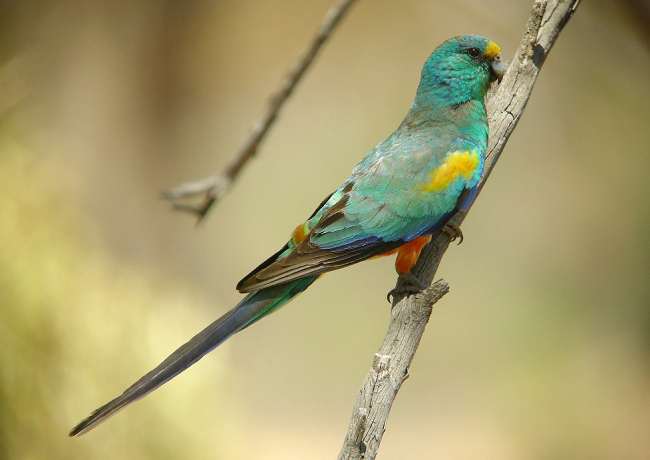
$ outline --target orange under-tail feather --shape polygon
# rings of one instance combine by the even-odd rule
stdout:
[[[424,246],[431,241],[431,235],[420,236],[401,246],[398,250],[395,266],[396,270],[400,275],[408,273],[418,259],[421,251]]]
[[[391,255],[397,253],[397,256],[395,264],[396,271],[400,274],[405,274],[409,272],[418,259],[422,248],[431,241],[431,235],[418,237],[406,243],[400,247],[374,257],[382,257]]]

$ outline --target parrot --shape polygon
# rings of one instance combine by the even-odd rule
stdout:
[[[84,434],[126,406],[150,393],[189,367],[233,335],[282,307],[305,290],[324,273],[379,256],[397,253],[395,268],[409,294],[426,288],[424,283],[409,273],[424,246],[440,231],[447,231],[447,223],[457,213],[468,209],[475,197],[483,167],[488,138],[488,123],[485,102],[487,92],[492,83],[503,78],[505,67],[499,46],[488,39],[477,35],[464,35],[449,39],[437,47],[424,64],[414,100],[404,119],[393,133],[366,154],[339,188],[325,198],[307,220],[295,228],[286,244],[241,280],[235,288],[246,295],[238,304],[175,351],[160,364],[129,387],[119,396],[93,412],[70,431],[70,437]]]

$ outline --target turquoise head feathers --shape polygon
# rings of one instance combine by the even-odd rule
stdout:
[[[465,103],[471,100],[482,100],[485,96],[490,83],[496,79],[501,79],[504,72],[504,65],[501,59],[499,47],[488,39],[477,35],[466,35],[453,38],[441,44],[430,56],[423,67],[420,84],[417,91],[416,99],[438,108],[453,106]]]

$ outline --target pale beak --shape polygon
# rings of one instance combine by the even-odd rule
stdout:
[[[505,66],[503,61],[501,58],[500,54],[496,54],[491,60],[490,65],[492,71],[498,80],[500,83],[505,73]]]

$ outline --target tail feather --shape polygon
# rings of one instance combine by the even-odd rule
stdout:
[[[70,431],[69,436],[77,436],[87,432],[129,404],[145,396],[165,383],[189,367],[233,335],[281,307],[304,290],[315,281],[317,277],[309,277],[289,283],[272,287],[255,292],[249,294],[232,309],[207,327],[179,348],[155,368],[125,390],[123,394],[94,411]]]

